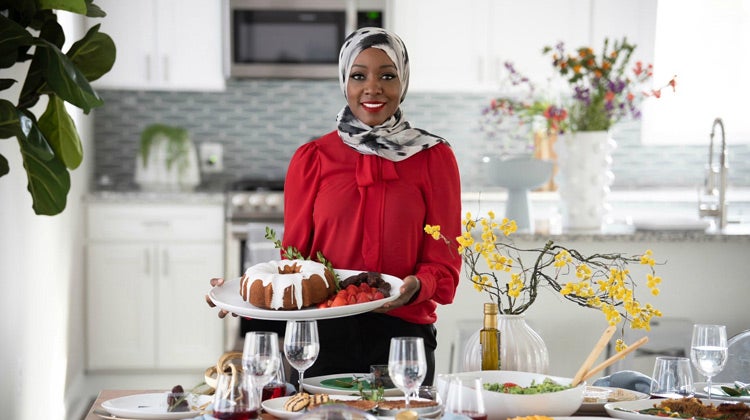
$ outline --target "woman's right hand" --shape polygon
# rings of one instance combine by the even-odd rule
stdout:
[[[210,283],[211,287],[222,286],[224,282],[224,278],[211,278]],[[223,319],[229,312],[225,310],[221,309],[218,313],[219,318]],[[216,306],[211,300],[207,294],[205,298],[208,305],[212,308]],[[231,313],[232,316],[236,317],[238,314]]]

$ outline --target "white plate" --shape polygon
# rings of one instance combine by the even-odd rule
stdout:
[[[387,302],[395,300],[400,294],[400,288],[402,280],[390,275],[382,274],[382,279],[391,285],[391,295],[386,298],[370,302],[320,309],[313,307],[297,310],[271,310],[257,307],[243,300],[240,294],[240,278],[236,278],[226,282],[222,286],[212,288],[207,295],[217,307],[235,314],[256,319],[271,320],[315,320],[337,318],[363,313],[378,308]],[[363,272],[362,270],[343,270],[335,269],[336,273],[342,281],[347,278]]]
[[[605,404],[605,409],[610,417],[626,420],[653,420],[655,419],[664,420],[666,417],[632,412],[654,407],[655,405],[659,405],[662,399],[645,399],[643,400],[618,402],[614,402]],[[708,405],[708,399],[699,399],[704,405]],[[621,409],[629,411],[617,410]]]
[[[361,373],[342,373],[308,378],[304,378],[303,385],[304,390],[310,393],[321,394],[323,393],[331,395],[354,395],[359,396],[359,390],[355,387],[349,389],[324,385],[322,382],[329,379],[340,378],[344,379],[349,378],[356,377],[360,378],[369,376],[369,374]],[[390,397],[403,396],[403,392],[397,388],[384,389],[384,397]]]
[[[604,407],[606,403],[589,403],[584,401],[579,409],[576,413],[576,415],[585,414],[605,414],[607,413]],[[633,396],[627,401],[634,400],[638,400],[649,399],[650,395],[631,390],[624,389],[620,388],[610,387],[596,386],[592,388],[608,389],[608,390],[631,394]]]
[[[283,419],[287,419],[303,415],[305,411],[297,412],[291,412],[284,409],[284,405],[291,396],[287,397],[283,397],[266,400],[261,403],[263,410],[276,417]],[[357,396],[337,395],[334,399],[341,400],[355,400],[361,398]]]
[[[734,383],[712,383],[711,399],[717,399],[729,401],[733,401],[750,402],[750,396],[741,396],[733,397],[726,394],[720,387],[723,386],[734,388]],[[708,386],[706,382],[696,382],[694,385],[696,397],[704,398],[708,398]]]
[[[102,402],[102,408],[114,416],[136,419],[178,419],[193,418],[201,414],[196,408],[212,401],[211,396],[203,395],[190,395],[187,399],[192,411],[182,412],[167,412],[167,398],[168,392],[157,393],[139,394],[112,399]]]

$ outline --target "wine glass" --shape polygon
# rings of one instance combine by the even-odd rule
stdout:
[[[257,418],[258,412],[258,405],[254,399],[254,393],[250,391],[250,386],[241,374],[232,366],[232,372],[221,372],[217,379],[217,384],[213,399],[213,411],[212,416],[217,419],[224,420],[244,420]]]
[[[691,359],[694,366],[701,374],[707,377],[708,399],[710,403],[711,400],[711,380],[713,376],[723,370],[727,360],[728,353],[726,327],[723,325],[694,324],[691,345]]]
[[[262,390],[265,384],[269,382],[277,372],[281,363],[279,348],[279,342],[277,333],[273,332],[251,331],[246,334],[244,344],[242,359],[245,380],[248,381],[248,388],[254,392],[254,402],[259,405],[262,398]]]
[[[445,412],[468,417],[474,420],[487,420],[488,416],[484,404],[482,393],[483,388],[481,378],[469,376],[455,376],[450,379],[449,382],[445,406]]]
[[[414,393],[419,387],[425,378],[427,371],[427,366],[423,339],[420,337],[395,337],[391,339],[389,355],[388,371],[392,381],[405,395],[405,407],[408,411],[410,407],[410,395]]]
[[[287,320],[284,341],[284,349],[285,355],[288,361],[299,373],[299,391],[303,392],[303,381],[304,371],[314,363],[318,356],[320,348],[317,324],[316,320]]]

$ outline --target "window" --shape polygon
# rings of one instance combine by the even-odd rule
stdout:
[[[677,93],[673,94],[667,89],[659,100],[647,100],[643,105],[642,141],[647,144],[708,144],[710,131],[715,118],[720,116],[725,124],[727,142],[732,143],[750,143],[750,122],[748,117],[750,93],[750,79],[746,75],[750,67],[750,0],[659,0],[657,8],[654,60],[654,84],[668,81],[673,75],[677,75]]]

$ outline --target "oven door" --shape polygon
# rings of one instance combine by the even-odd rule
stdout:
[[[265,227],[271,227],[276,233],[276,237],[281,240],[283,236],[283,221],[236,221],[227,223],[226,242],[225,279],[241,277],[247,268],[258,263],[280,259],[280,252],[271,241],[265,238]],[[249,331],[274,331],[278,333],[280,338],[284,335],[285,321],[252,320],[241,317],[234,317],[226,316],[225,345],[225,351],[242,351],[242,344],[245,333]]]

